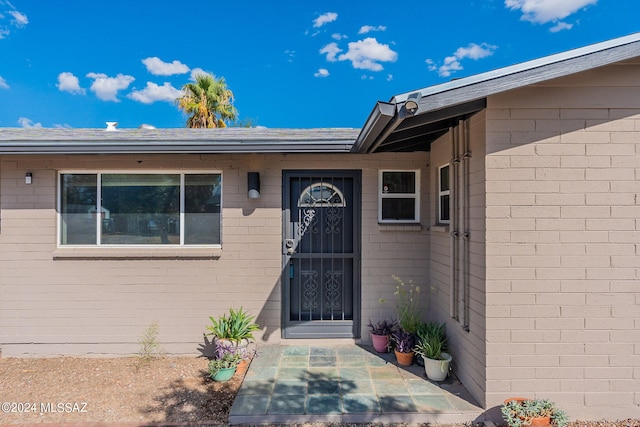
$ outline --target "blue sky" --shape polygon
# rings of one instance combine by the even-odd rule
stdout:
[[[103,128],[106,121],[118,121],[120,128],[132,128],[146,122],[160,128],[184,127],[185,117],[173,101],[197,71],[224,77],[233,93],[240,118],[261,126],[273,128],[361,127],[377,100],[387,101],[394,95],[640,31],[638,0],[504,0],[383,2],[379,0],[321,1],[246,0],[234,2],[147,0],[0,0],[0,127],[38,127]]]

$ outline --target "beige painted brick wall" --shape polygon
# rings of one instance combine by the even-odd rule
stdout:
[[[450,316],[451,275],[450,271],[451,253],[451,227],[436,224],[438,195],[438,168],[451,162],[451,136],[446,134],[431,145],[431,169],[430,174],[432,182],[430,189],[431,215],[431,240],[429,261],[430,271],[430,319],[447,323],[447,331],[450,350],[454,358],[454,369],[456,374],[471,393],[482,406],[485,402],[485,368],[486,364],[485,323],[485,297],[484,293],[485,279],[485,196],[484,159],[485,113],[481,112],[470,118],[470,148],[471,152],[469,185],[470,197],[470,257],[469,261],[470,273],[469,332],[464,331],[460,323]]]
[[[569,411],[570,416],[594,419],[640,417],[637,392],[640,388],[640,355],[638,351],[640,316],[640,264],[638,260],[640,188],[640,111],[637,106],[640,89],[640,66],[627,64],[593,71],[489,98],[487,113],[487,148],[486,169],[487,191],[487,404],[499,405],[504,398],[515,395],[550,398]]]
[[[259,342],[276,342],[280,340],[281,297],[280,292],[282,221],[282,169],[361,169],[363,182],[362,241],[362,337],[368,340],[367,319],[388,315],[377,301],[394,286],[390,276],[395,273],[413,277],[417,281],[426,281],[428,236],[419,226],[407,230],[377,225],[378,169],[424,169],[428,155],[394,154],[366,156],[354,155],[159,155],[61,156],[3,156],[0,160],[0,341],[3,356],[35,354],[128,354],[138,351],[138,339],[152,322],[157,321],[160,327],[159,339],[169,353],[197,353],[209,316],[218,316],[231,307],[243,307],[256,315],[263,328],[258,337]],[[52,260],[56,245],[56,171],[71,170],[220,170],[223,175],[223,234],[222,255],[217,260],[165,259],[96,260],[80,259]],[[250,169],[261,172],[261,199],[249,200],[246,195],[246,174]],[[24,185],[24,173],[33,172],[34,180],[31,186]],[[428,185],[427,173],[423,173],[424,186]]]

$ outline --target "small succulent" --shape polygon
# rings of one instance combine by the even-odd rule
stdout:
[[[548,400],[534,399],[528,399],[521,401],[513,399],[505,401],[501,408],[503,418],[510,427],[523,427],[529,425],[533,418],[542,417],[549,417],[553,427],[565,427],[570,423],[564,411],[556,407],[554,403]]]

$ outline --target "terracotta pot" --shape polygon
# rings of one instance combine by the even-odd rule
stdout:
[[[531,400],[530,398],[516,397],[513,397],[505,399],[503,403],[506,405],[508,402],[513,401],[520,403],[525,402],[523,401]]]
[[[373,346],[375,350],[376,351],[380,353],[387,353],[388,351],[389,337],[388,335],[379,335],[371,333],[371,338]]]
[[[414,352],[404,353],[395,350],[395,353],[397,361],[400,366],[411,366],[413,362]]]
[[[532,418],[530,424],[528,424],[529,426],[534,427],[551,427],[551,421],[550,417],[534,417],[536,418]]]

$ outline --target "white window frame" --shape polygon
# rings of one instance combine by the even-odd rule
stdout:
[[[387,169],[379,170],[378,179],[378,222],[382,224],[405,223],[420,223],[420,170]],[[383,219],[382,214],[382,201],[385,199],[392,199],[394,198],[400,198],[402,199],[411,198],[415,199],[414,218],[412,219]],[[414,173],[415,184],[414,193],[385,193],[383,187],[383,174],[389,172],[410,173]]]
[[[93,248],[97,247],[108,248],[213,248],[221,248],[222,244],[222,228],[223,192],[224,188],[223,179],[223,174],[221,170],[146,170],[142,171],[138,170],[59,170],[57,173],[56,218],[57,229],[56,234],[57,248]],[[61,213],[62,199],[62,176],[66,174],[72,174],[97,175],[97,199],[101,201],[101,180],[98,178],[104,175],[117,174],[180,175],[180,244],[174,244],[134,245],[132,244],[102,244],[100,240],[101,234],[100,215],[96,215],[97,230],[96,231],[96,243],[84,245],[62,244],[62,217]],[[185,201],[183,196],[185,184],[185,175],[199,175],[197,174],[216,175],[220,175],[220,184],[221,188],[220,201],[220,244],[203,244],[197,245],[184,243],[185,209]],[[100,204],[97,210],[101,210],[102,206]]]
[[[437,216],[439,224],[449,224],[451,219],[442,219],[442,201],[444,196],[449,196],[449,203],[451,203],[451,196],[450,192],[451,184],[451,177],[450,173],[451,171],[450,164],[448,163],[439,167],[438,166],[437,174],[438,172],[437,181],[437,192],[438,196],[437,205]],[[449,181],[448,186],[449,190],[442,190],[442,184],[441,180],[442,174],[442,169],[448,168],[449,174],[448,172]]]

